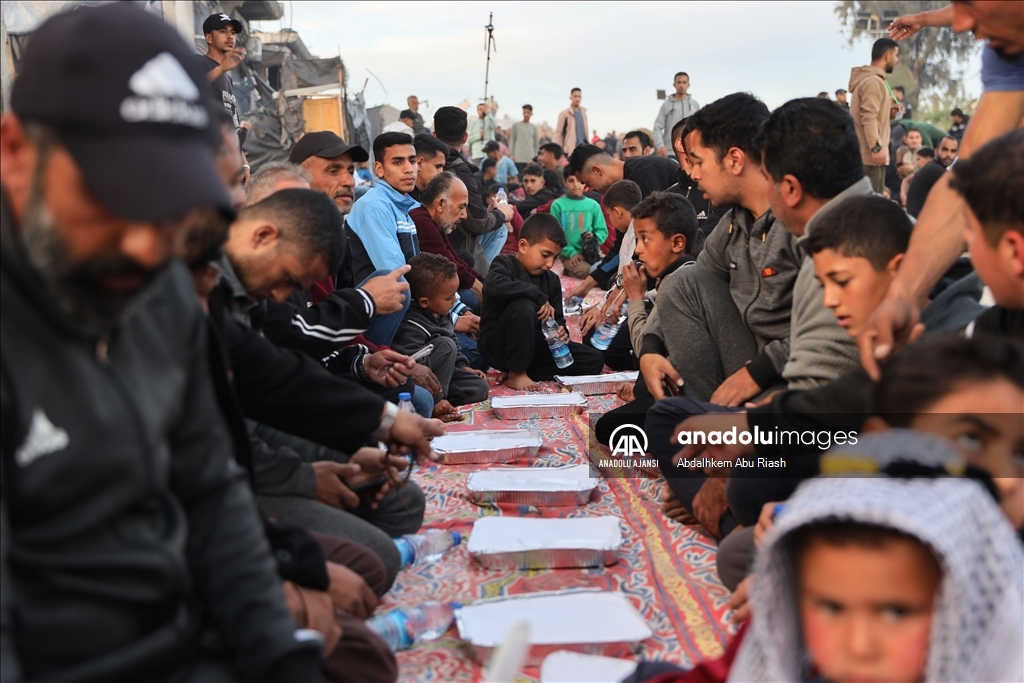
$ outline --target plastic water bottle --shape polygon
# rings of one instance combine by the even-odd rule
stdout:
[[[399,392],[399,398],[398,409],[405,412],[414,413],[416,412],[415,408],[411,400],[412,396],[410,392]]]
[[[565,314],[577,314],[581,311],[583,299],[578,296],[572,296],[567,301],[563,309]]]
[[[419,642],[435,640],[446,632],[454,619],[454,609],[461,607],[460,603],[445,604],[435,601],[428,601],[414,608],[395,610],[368,620],[367,625],[384,639],[393,651],[406,649]]]
[[[455,531],[432,529],[416,535],[405,535],[393,540],[400,554],[402,568],[412,565],[419,565],[433,563],[439,560],[447,550],[461,543],[461,535]]]
[[[504,188],[499,188],[496,194],[496,203],[499,205],[508,204],[508,199],[507,194]]]
[[[559,327],[554,318],[550,317],[542,324],[542,331],[546,339],[551,353],[558,368],[565,368],[573,364],[574,360],[568,345],[558,336],[559,332]]]
[[[621,319],[615,317],[613,322],[607,319],[598,326],[591,338],[591,345],[597,349],[603,351],[608,349],[613,339],[617,334],[621,326]]]

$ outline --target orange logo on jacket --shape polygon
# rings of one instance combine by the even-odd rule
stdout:
[[[769,267],[765,267],[761,273],[761,277],[764,278],[776,275],[779,272],[773,268]]]

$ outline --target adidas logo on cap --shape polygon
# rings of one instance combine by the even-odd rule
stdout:
[[[128,86],[135,95],[125,98],[120,107],[120,113],[124,121],[164,123],[186,125],[196,128],[205,128],[209,122],[209,115],[205,107],[197,103],[200,98],[200,92],[177,59],[168,52],[163,52],[147,62],[129,78]]]

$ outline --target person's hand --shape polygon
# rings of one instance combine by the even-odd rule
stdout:
[[[235,47],[227,52],[219,67],[223,74],[234,69],[240,65],[245,60],[247,53],[245,47]]]
[[[888,26],[887,30],[891,39],[897,41],[904,40],[919,32],[924,27],[917,15],[911,14],[899,17]]]
[[[727,480],[725,477],[709,476],[693,499],[693,514],[703,527],[713,538],[718,539],[722,537],[720,527],[720,517],[730,508],[726,495]]]
[[[568,343],[570,341],[570,337],[568,332],[565,326],[560,326],[557,333],[556,337],[564,342]]]
[[[356,451],[350,458],[350,463],[359,465],[360,469],[358,474],[346,478],[346,484],[353,490],[360,485],[384,475],[389,468],[393,471],[405,469],[408,465],[408,458],[392,455],[379,448],[365,447]],[[376,489],[357,494],[371,509],[376,509],[380,500],[391,491],[391,483],[387,480],[383,485]]]
[[[894,352],[904,345],[918,339],[924,332],[924,327],[920,322],[920,310],[913,298],[903,292],[890,289],[889,293],[870,315],[857,339],[861,362],[865,370],[873,380],[878,381],[881,375],[879,361],[885,360]]]
[[[385,275],[375,277],[368,280],[358,288],[370,295],[374,302],[377,316],[381,316],[399,311],[403,308],[406,294],[409,289],[409,283],[400,280],[412,267],[406,264]]]
[[[753,541],[756,547],[760,547],[764,535],[771,529],[774,524],[775,512],[775,507],[780,504],[778,500],[763,505],[762,509],[754,529],[753,536]]]
[[[656,151],[656,155],[663,157],[667,156],[667,150],[665,146],[659,146]]]
[[[878,152],[871,153],[872,164],[878,166],[885,166],[887,162],[886,157],[886,151],[884,148]]]
[[[282,584],[286,605],[299,627],[317,630],[324,638],[324,653],[330,653],[337,644],[342,634],[341,627],[335,614],[335,609],[332,597],[328,592],[318,591],[300,586],[286,579]]]
[[[725,380],[713,393],[710,400],[711,403],[728,407],[734,407],[757,395],[762,389],[753,379],[747,367],[742,367]]]
[[[727,603],[732,612],[730,616],[730,621],[735,624],[741,623],[749,617],[750,613],[750,590],[752,583],[753,575],[748,575],[740,582]]]
[[[331,461],[319,461],[312,463],[316,481],[316,488],[314,499],[325,504],[339,509],[356,508],[360,502],[359,496],[350,489],[345,480],[358,474],[360,470],[359,464],[349,463],[344,464]]]
[[[458,317],[454,327],[454,332],[463,332],[473,338],[479,333],[479,329],[480,317],[469,312]]]
[[[583,298],[597,285],[597,281],[592,276],[588,275],[585,279],[580,282],[570,293],[567,298],[568,299],[575,297]]]
[[[443,399],[435,403],[433,410],[432,417],[440,420],[444,422],[452,422],[457,421],[461,418],[458,411],[447,399]]]
[[[603,311],[603,307],[599,306],[593,306],[584,310],[579,319],[581,332],[584,336],[592,329],[593,329],[602,322],[604,318]]]
[[[399,411],[391,428],[382,435],[380,440],[388,447],[390,453],[397,454],[411,453],[420,463],[436,461],[438,456],[431,449],[428,437],[441,436],[444,432],[443,423],[439,420],[424,418],[417,414],[403,411]]]
[[[780,393],[780,390],[777,390],[770,393],[761,399],[755,402],[748,402],[744,404],[744,407],[748,409],[759,407],[770,404],[776,394]]]
[[[619,385],[615,393],[618,398],[626,402],[631,402],[635,399],[634,392],[634,384],[627,382]]]
[[[644,266],[638,266],[636,261],[631,261],[623,266],[622,277],[622,287],[628,299],[632,301],[643,299],[646,292],[647,284],[646,272]]]
[[[335,608],[352,615],[361,620],[367,619],[372,615],[378,604],[378,599],[363,577],[345,565],[327,561],[326,565],[330,581],[328,592],[330,598]]]
[[[410,376],[414,383],[428,391],[433,396],[437,396],[441,394],[443,389],[436,376],[429,368],[422,364],[416,363],[410,372]]]
[[[546,320],[550,317],[554,317],[554,308],[549,302],[545,302],[538,310],[537,315],[538,320],[542,322]]]
[[[582,254],[576,254],[569,259],[568,263],[569,267],[578,265],[584,262],[584,258]]]
[[[709,413],[688,418],[678,425],[672,434],[672,443],[678,444],[680,433],[687,432],[693,435],[701,432],[706,436],[702,439],[690,439],[697,442],[685,446],[674,458],[692,459],[701,453],[716,460],[726,460],[734,462],[736,458],[755,453],[753,444],[742,445],[737,438],[737,444],[709,444],[707,437],[708,432],[730,432],[734,427],[738,432],[749,431],[749,423],[746,413]]]
[[[662,400],[665,396],[665,388],[663,384],[666,380],[677,387],[681,387],[684,381],[666,357],[660,354],[648,353],[640,357],[640,370],[649,391],[655,400]]]
[[[485,372],[478,369],[466,366],[468,367],[462,368],[462,370],[466,371],[486,380],[487,376]]]
[[[483,299],[483,283],[478,280],[474,280],[471,289],[476,295],[478,299],[482,305]]]
[[[504,217],[504,222],[507,223],[511,222],[514,216],[514,209],[511,205],[507,204],[501,204],[496,207],[498,211],[500,211]]]
[[[376,383],[386,387],[393,388],[405,383],[415,364],[410,358],[391,349],[383,349],[371,354],[367,354],[364,358],[364,368],[368,376]]]

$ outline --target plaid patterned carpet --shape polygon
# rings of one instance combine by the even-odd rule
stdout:
[[[524,506],[481,507],[468,500],[465,483],[470,473],[489,465],[432,465],[413,475],[427,495],[425,527],[458,530],[466,539],[476,518],[488,515],[512,515],[538,517],[568,517],[611,514],[620,519],[625,539],[618,564],[606,568],[515,571],[486,570],[468,556],[464,544],[452,550],[437,564],[403,570],[391,592],[383,600],[378,613],[398,607],[414,606],[428,599],[468,603],[481,598],[573,588],[595,588],[626,593],[649,625],[654,635],[642,643],[634,656],[638,659],[671,661],[685,667],[700,659],[720,656],[729,630],[723,623],[728,593],[718,580],[715,565],[715,545],[707,538],[662,516],[658,508],[661,479],[603,477],[588,505],[578,508],[539,508]],[[536,460],[545,464],[588,464],[588,442],[597,454],[597,442],[592,443],[586,413],[573,418],[514,422],[497,420],[488,401],[464,408],[464,421],[450,424],[449,431],[516,428],[540,430],[544,444]],[[454,625],[443,638],[398,654],[401,681],[479,681],[484,667],[473,659],[470,646],[459,640]],[[621,403],[614,395],[589,397],[589,412],[603,413]],[[515,394],[492,381],[491,396]],[[525,669],[523,680],[537,680],[538,669]],[[563,290],[569,292],[578,281],[563,277]],[[578,331],[570,320],[572,338],[579,339]],[[560,390],[555,383],[544,383],[553,391]],[[596,300],[601,292],[594,292],[588,299]]]

